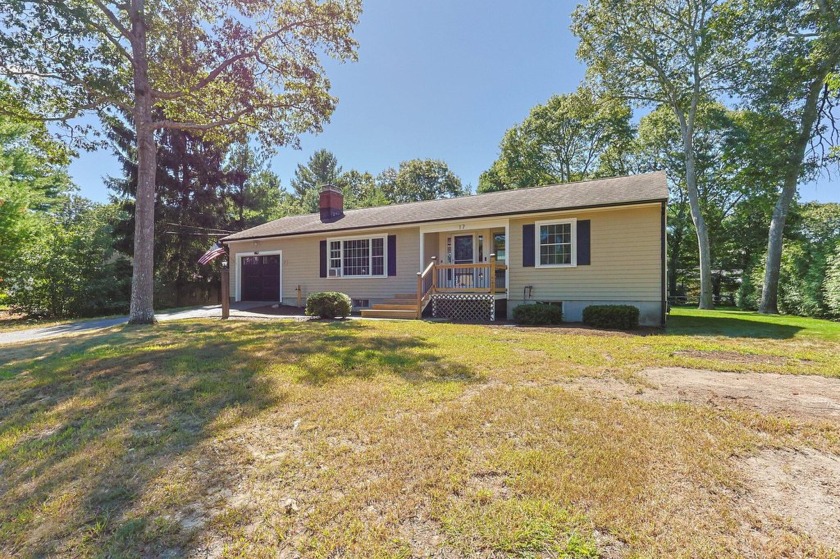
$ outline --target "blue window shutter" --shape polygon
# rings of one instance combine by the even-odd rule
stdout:
[[[527,224],[522,226],[522,263],[523,267],[535,267],[535,224]]]
[[[577,265],[590,265],[591,263],[590,253],[591,241],[591,233],[590,220],[577,220]]]
[[[323,239],[320,243],[320,277],[324,278],[327,277],[327,241]]]
[[[387,241],[388,276],[396,276],[397,272],[396,266],[397,254],[396,239],[396,235],[388,235]]]

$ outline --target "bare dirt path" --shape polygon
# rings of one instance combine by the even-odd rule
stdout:
[[[740,460],[739,469],[744,477],[748,490],[743,497],[743,504],[749,507],[774,528],[780,525],[790,525],[840,553],[840,457],[805,448],[807,449],[765,449],[754,455]]]
[[[840,379],[816,376],[721,372],[680,368],[650,368],[638,374],[644,385],[626,383],[615,378],[584,378],[575,380],[573,385],[580,385],[606,398],[635,399],[657,402],[681,402],[713,406],[717,408],[741,408],[765,414],[782,416],[805,422],[824,421],[840,423]],[[732,458],[744,484],[744,492],[737,497],[739,507],[762,525],[761,532],[766,534],[783,527],[791,527],[797,532],[806,534],[828,548],[840,552],[840,457],[811,448],[764,448],[749,456]]]
[[[817,376],[791,375],[768,373],[737,373],[675,368],[648,368],[638,375],[647,386],[630,384],[617,379],[605,378],[601,379],[587,378],[576,381],[597,392],[624,398],[628,397],[657,402],[681,402],[707,404],[719,407],[741,407],[764,413],[793,416],[806,419],[840,421],[840,379]]]

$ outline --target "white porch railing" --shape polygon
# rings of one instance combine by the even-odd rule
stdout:
[[[492,295],[505,291],[504,273],[498,278],[500,271],[506,273],[507,266],[496,261],[495,254],[491,254],[488,262],[471,264],[438,264],[435,256],[423,272],[417,272],[417,318],[421,317],[424,309],[435,293],[488,293]]]

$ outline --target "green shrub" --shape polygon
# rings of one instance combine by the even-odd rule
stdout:
[[[587,307],[583,311],[583,322],[588,325],[598,328],[615,329],[621,329],[625,330],[634,329],[639,326],[639,308],[629,305],[592,305]]]
[[[320,292],[309,295],[307,298],[305,314],[309,316],[317,316],[321,318],[334,318],[339,317],[344,318],[351,313],[352,305],[350,297],[348,295],[338,292]]]
[[[516,306],[513,311],[513,318],[516,323],[526,325],[539,325],[558,324],[562,322],[562,310],[558,305],[538,304],[528,304]]]

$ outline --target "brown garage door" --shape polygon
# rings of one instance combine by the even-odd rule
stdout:
[[[241,258],[242,297],[242,301],[280,301],[280,264],[279,255],[271,255],[269,256],[250,256]]]

